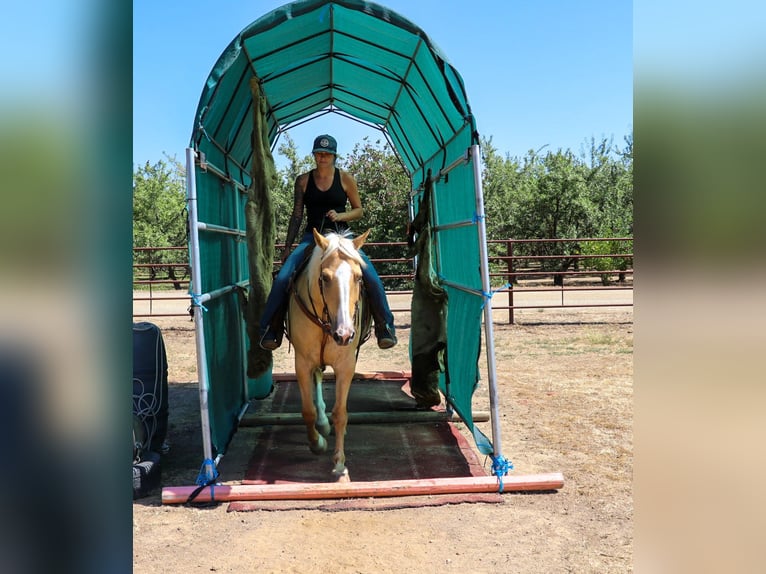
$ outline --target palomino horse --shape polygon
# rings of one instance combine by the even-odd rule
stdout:
[[[295,371],[300,389],[302,405],[302,414],[307,430],[310,450],[316,455],[326,451],[330,426],[322,393],[322,374],[326,365],[332,366],[335,376],[335,403],[332,412],[335,434],[335,441],[333,478],[343,483],[350,480],[345,465],[344,442],[347,423],[347,399],[355,371],[358,349],[370,324],[363,325],[364,310],[362,270],[365,264],[358,251],[365,241],[370,230],[352,240],[348,235],[330,233],[325,237],[314,230],[316,246],[306,266],[295,279],[288,314],[288,337],[295,350]]]

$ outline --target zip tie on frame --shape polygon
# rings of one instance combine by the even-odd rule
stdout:
[[[201,295],[199,294],[191,293],[189,294],[192,300],[192,307],[198,307],[202,309],[203,311],[207,312],[208,310],[201,301]]]
[[[199,486],[192,492],[186,501],[186,504],[192,503],[205,487],[210,487],[210,502],[216,502],[214,496],[215,481],[219,478],[219,474],[213,460],[209,459],[205,459],[203,462],[198,476],[196,482]],[[206,469],[208,468],[212,468],[212,476],[207,474]]]
[[[476,212],[475,211],[472,217],[472,223],[475,224],[481,221],[486,219],[486,215],[480,215]]]
[[[502,455],[498,455],[497,457],[493,456],[492,459],[492,474],[496,475],[498,479],[498,492],[502,494],[504,489],[502,477],[508,474],[509,471],[513,469],[513,464]]]
[[[481,307],[482,311],[486,304],[494,295],[496,293],[505,289],[512,287],[512,283],[508,282],[498,288],[487,293],[488,292],[482,292],[485,299]]]
[[[201,466],[200,471],[196,480],[196,484],[203,486],[207,486],[211,484],[211,481],[215,481],[219,476],[219,474],[213,460],[211,459],[204,459],[204,460]],[[212,476],[209,476],[206,471],[207,468],[212,468]]]

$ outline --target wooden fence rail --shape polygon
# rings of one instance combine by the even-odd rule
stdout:
[[[493,296],[492,309],[508,311],[508,323],[515,323],[514,310],[519,309],[590,307],[632,307],[633,273],[632,237],[615,238],[541,239],[505,239],[488,241],[490,272],[493,294],[507,293],[507,304],[503,305]],[[179,302],[190,302],[188,292],[190,276],[186,247],[134,247],[133,270],[133,317],[185,316],[189,310]],[[365,251],[373,262],[389,295],[411,295],[414,275],[414,263],[405,242],[374,243],[365,244]],[[178,301],[178,308],[168,313],[155,309],[157,301]],[[628,292],[625,298],[616,301],[614,297],[599,297],[598,292]],[[411,311],[408,307],[391,307],[395,314]],[[536,299],[528,297],[532,294],[557,294],[555,300],[547,295],[538,295]],[[582,298],[583,292],[594,294],[588,301]],[[278,254],[284,245],[277,245]]]

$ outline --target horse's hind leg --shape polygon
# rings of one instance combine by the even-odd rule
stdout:
[[[314,390],[315,384],[314,373],[296,369],[301,396],[302,410],[302,415],[306,426],[309,445],[311,452],[315,454],[320,454],[327,451],[327,441],[317,430],[316,426],[317,418],[317,411],[314,402]],[[321,370],[319,375],[321,378]]]

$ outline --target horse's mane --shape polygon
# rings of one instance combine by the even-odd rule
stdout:
[[[337,233],[333,232],[329,233],[325,236],[329,243],[327,248],[322,255],[321,260],[325,259],[336,250],[338,250],[349,258],[356,262],[364,268],[366,265],[359,252],[354,246],[352,242],[353,235],[350,230],[346,230],[341,233]]]

